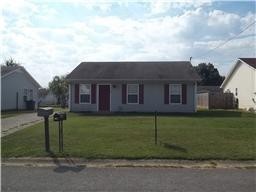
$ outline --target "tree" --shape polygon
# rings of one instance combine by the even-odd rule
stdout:
[[[49,84],[49,90],[56,96],[57,100],[57,104],[61,104],[62,107],[65,107],[66,105],[67,100],[68,96],[68,84],[66,78],[66,76],[55,76],[51,82]]]
[[[41,88],[43,89],[39,89],[38,94],[39,99],[40,98],[44,98],[48,95],[49,91],[49,89],[45,88]]]
[[[9,59],[4,62],[4,66],[18,66],[21,64],[17,62],[12,58],[11,58]]]
[[[199,85],[208,86],[220,86],[224,80],[225,78],[225,77],[220,75],[218,69],[214,67],[214,65],[210,63],[206,64],[207,63],[201,63],[194,67],[200,76],[202,80],[199,83]]]

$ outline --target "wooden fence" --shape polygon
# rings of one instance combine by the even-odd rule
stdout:
[[[232,93],[214,92],[206,92],[202,93],[198,93],[197,96],[197,106],[198,108],[209,109],[232,109],[236,108],[236,104],[234,96]]]

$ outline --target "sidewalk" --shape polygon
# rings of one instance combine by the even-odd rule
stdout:
[[[2,159],[2,165],[7,166],[31,166],[40,167],[63,166],[72,166],[95,167],[144,167],[144,168],[148,167],[153,168],[153,167],[160,168],[194,168],[205,169],[220,168],[224,169],[227,168],[231,169],[235,168],[242,169],[247,169],[256,168],[256,161],[242,161],[220,160],[194,161],[192,160],[135,160],[113,159],[99,159],[91,160],[79,158],[52,158],[46,157],[44,158],[14,158]]]
[[[15,116],[7,118],[1,119],[1,137],[8,135],[17,131],[25,128],[35,124],[43,120],[43,118],[42,117],[38,117],[36,113],[25,113],[27,114],[22,114]]]

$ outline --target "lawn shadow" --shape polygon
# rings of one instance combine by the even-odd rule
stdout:
[[[166,148],[172,150],[179,151],[180,152],[187,153],[188,152],[187,149],[174,144],[164,143],[165,142],[160,142],[160,145],[162,145]]]
[[[56,154],[51,151],[50,150],[49,154],[52,159],[54,163],[57,167],[53,169],[55,170],[52,171],[59,173],[64,173],[70,171],[77,173],[83,170],[85,168],[82,166],[77,166],[74,161],[70,158],[69,157],[65,157],[65,161],[70,165],[62,165],[58,158],[57,158]]]
[[[198,117],[202,118],[207,117],[243,117],[241,116],[255,117],[255,114],[247,112],[245,112],[237,110],[200,110],[194,113],[172,113],[174,112],[167,113],[163,113],[157,112],[157,116],[178,117]],[[102,113],[96,112],[76,112],[77,115],[82,116],[111,116],[109,117],[118,116],[153,116],[156,114],[153,112],[106,112]]]

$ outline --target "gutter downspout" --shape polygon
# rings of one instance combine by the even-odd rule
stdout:
[[[195,80],[194,91],[194,112],[197,112],[197,83]]]

